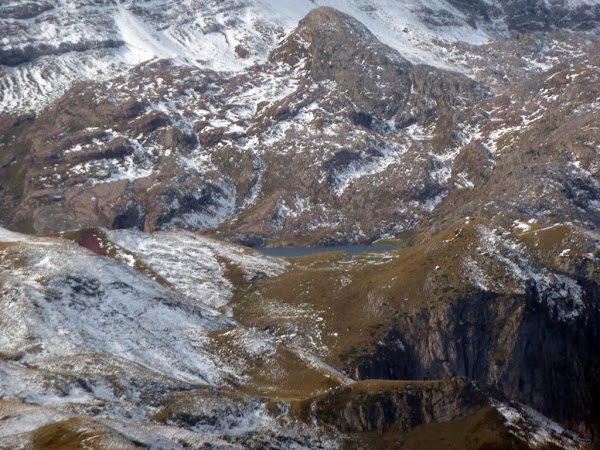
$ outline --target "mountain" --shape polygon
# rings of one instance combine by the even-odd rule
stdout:
[[[598,102],[600,97],[600,6],[596,0],[465,0],[131,1],[93,0],[20,1],[0,0],[0,226],[0,443],[6,448],[61,448],[92,442],[97,447],[210,448],[592,448],[600,438],[600,307],[599,303],[600,205]],[[247,246],[331,246],[377,242],[398,247],[383,253],[321,253],[300,258],[272,258]]]

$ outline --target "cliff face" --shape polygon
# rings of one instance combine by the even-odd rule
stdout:
[[[362,361],[355,371],[355,376],[360,379],[376,378],[407,380],[414,379],[434,380],[455,376],[463,376],[496,386],[511,397],[531,406],[547,415],[562,421],[588,436],[597,436],[599,431],[598,414],[600,364],[595,356],[600,350],[599,318],[597,310],[590,308],[586,316],[567,322],[557,320],[540,303],[533,291],[524,296],[503,299],[496,295],[481,293],[461,300],[454,304],[419,314],[411,319],[401,318],[396,328],[376,346],[372,357]],[[587,294],[591,303],[597,304],[597,286],[593,286]]]

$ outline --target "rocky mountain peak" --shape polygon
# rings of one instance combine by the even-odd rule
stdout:
[[[294,32],[290,36],[298,35],[311,45],[319,37],[332,39],[336,40],[345,39],[347,44],[355,43],[366,40],[370,41],[379,39],[365,25],[353,16],[335,8],[323,6],[312,10],[300,21]]]
[[[283,62],[304,69],[314,81],[321,82],[327,80],[336,82],[360,108],[390,119],[406,104],[411,86],[409,71],[411,64],[396,51],[378,41],[367,28],[351,16],[329,7],[321,7],[310,12],[299,24],[295,31],[271,55],[271,62]]]

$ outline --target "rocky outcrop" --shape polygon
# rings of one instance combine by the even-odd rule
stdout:
[[[0,7],[0,16],[12,19],[20,19],[18,20],[29,19],[38,16],[44,12],[52,10],[54,7],[50,2],[40,1],[24,1],[19,3],[6,5]]]
[[[420,107],[417,116],[413,113],[412,123],[425,122],[429,119],[438,118],[453,123],[458,122],[461,110],[469,105],[481,100],[489,95],[484,88],[473,80],[459,74],[433,68],[429,66],[417,65],[411,68],[410,72],[411,88],[414,93],[414,104],[425,103],[423,99],[432,99],[436,106]],[[405,115],[402,119],[407,120]],[[401,123],[398,119],[396,123]]]
[[[494,20],[504,20],[508,29],[515,32],[545,31],[558,28],[572,28],[584,30],[596,27],[600,20],[600,7],[586,2],[570,2],[566,0],[559,0],[550,2],[531,0],[500,0],[496,2],[487,2],[480,0],[447,0],[450,4],[468,16],[472,25],[476,27],[477,22],[484,26]]]
[[[112,224],[112,229],[144,229],[145,219],[145,209],[140,205],[133,201],[127,203],[123,212],[116,216]]]
[[[231,183],[216,184],[208,182],[204,183],[200,180],[188,180],[187,184],[180,187],[173,187],[166,189],[162,194],[160,201],[162,211],[157,218],[150,216],[150,220],[154,220],[148,228],[161,230],[179,228],[190,226],[197,229],[214,227],[223,221],[235,211],[235,186]]]
[[[267,400],[264,398],[245,395],[225,391],[221,392],[217,390],[206,390],[185,394],[173,395],[164,402],[163,408],[156,413],[153,419],[172,425],[215,433],[226,433],[245,426],[249,428],[256,426],[257,418]]]
[[[420,425],[435,422],[447,422],[472,414],[481,408],[489,404],[490,398],[499,396],[504,399],[498,392],[465,378],[453,378],[441,381],[389,383],[382,381],[364,381],[342,388],[313,401],[308,408],[310,416],[323,423],[329,424],[346,433],[351,433],[376,431],[381,434],[393,426],[404,433]]]
[[[306,71],[314,81],[321,82],[327,80],[335,82],[350,98],[359,109],[352,117],[353,123],[371,126],[372,118],[368,121],[366,114],[374,114],[388,120],[394,117],[401,126],[448,114],[452,108],[482,98],[483,90],[473,80],[455,73],[446,72],[429,66],[414,66],[396,51],[380,43],[371,32],[353,18],[334,9],[324,7],[315,9],[299,23],[298,27],[271,56],[271,62],[282,62]],[[439,107],[432,110],[426,99],[433,99]]]
[[[425,448],[510,448],[514,449],[561,448],[584,449],[586,444],[578,436],[564,429],[533,411],[508,399],[494,388],[465,378],[458,377],[439,381],[420,381],[388,382],[380,380],[358,382],[335,390],[323,396],[303,402],[304,419],[332,427],[348,436],[347,443],[351,448],[398,448],[402,449]]]
[[[331,8],[317,8],[298,24],[298,28],[271,56],[271,62],[284,62],[294,66],[300,64],[315,81],[332,80],[344,90],[359,108],[389,119],[406,105],[410,91],[409,69],[411,64],[390,48],[380,43],[367,28],[351,17]]]
[[[600,20],[600,5],[592,5],[583,2],[575,5],[575,9],[567,0],[552,2],[538,2],[530,0],[513,1],[501,0],[501,4],[504,12],[507,16],[507,20],[509,28],[520,32],[547,30],[553,28],[574,27],[572,28],[587,29],[592,28],[596,26]]]

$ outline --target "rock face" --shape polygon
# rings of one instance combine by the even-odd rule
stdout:
[[[593,28],[600,18],[600,10],[597,5],[592,2],[579,2],[571,3],[566,0],[554,1],[540,1],[524,0],[514,1],[502,0],[492,3],[479,0],[449,0],[450,4],[462,11],[470,17],[473,24],[478,20],[484,23],[493,21],[503,17],[506,22],[508,29],[520,32],[539,31],[546,31],[550,29],[568,27],[584,30],[589,28]]]
[[[35,47],[31,46],[26,46],[19,49],[7,49],[0,53],[0,64],[7,66],[17,66],[45,56],[59,55],[70,52],[85,52],[103,49],[113,49],[124,45],[123,41],[116,40],[96,41],[91,41],[67,44],[62,43],[57,46],[45,44],[41,44]]]
[[[359,440],[362,432],[377,436],[370,440],[358,441],[366,448],[382,445],[398,448],[425,448],[443,446],[449,448],[529,448],[536,445],[550,448],[554,445],[567,448],[582,448],[582,444],[574,439],[574,435],[559,428],[546,435],[548,440],[544,442],[535,438],[523,439],[525,430],[535,435],[542,430],[542,422],[528,409],[513,403],[508,404],[503,395],[494,389],[464,378],[453,378],[442,381],[430,382],[390,382],[376,381],[358,382],[307,402],[311,419],[331,426],[346,433],[353,433]],[[349,445],[361,446],[355,441]],[[513,419],[506,420],[511,414]]]
[[[595,128],[585,128],[594,118],[593,98],[598,88],[591,57],[598,44],[592,34],[574,38],[570,52],[556,50],[550,33],[535,43],[523,38],[495,42],[484,48],[453,44],[478,69],[470,77],[440,68],[410,62],[404,55],[378,41],[371,32],[350,16],[330,8],[319,8],[310,13],[271,53],[269,63],[255,66],[228,78],[221,73],[162,62],[144,64],[113,81],[78,84],[36,118],[24,121],[9,115],[3,121],[1,185],[5,224],[26,231],[49,232],[86,226],[133,227],[149,231],[174,228],[213,229],[242,240],[252,236],[280,243],[314,242],[319,244],[370,241],[410,230],[435,231],[446,224],[482,209],[510,214],[504,221],[519,219],[519,211],[541,218],[551,209],[557,222],[573,218],[585,225],[596,223],[594,154],[590,149],[597,140]],[[497,66],[512,65],[515,51],[537,63],[499,73]],[[572,62],[573,69],[540,70],[555,61]],[[549,132],[560,121],[562,130]]]
[[[390,48],[379,43],[373,34],[351,17],[330,8],[320,8],[313,11],[299,23],[298,27],[272,55],[270,59],[273,63],[283,62],[306,71],[309,77],[316,82],[331,81],[340,89],[346,93],[359,110],[375,114],[388,120],[395,116],[398,111],[405,108],[411,89],[409,71],[411,64]]]
[[[594,23],[597,23],[600,17],[600,10],[599,5],[588,2],[579,4],[574,10],[570,10],[570,5],[568,1],[550,2],[535,2],[531,1],[515,2],[505,1],[501,2],[503,10],[509,17],[508,23],[510,28],[518,31],[543,30],[554,27],[571,27],[583,30],[594,27]]]
[[[446,308],[437,308],[434,313],[422,313],[411,319],[401,319],[396,329],[375,348],[374,355],[356,368],[357,378],[392,379],[406,380],[415,379],[434,380],[457,376],[463,376],[499,387],[511,397],[563,422],[589,436],[598,435],[597,408],[600,393],[597,388],[600,366],[595,355],[600,347],[600,336],[597,330],[598,322],[591,317],[597,317],[597,287],[591,287],[588,300],[590,308],[585,316],[566,323],[549,316],[536,297],[539,293],[532,291],[525,297],[502,300],[495,296],[477,295],[462,300]]]

